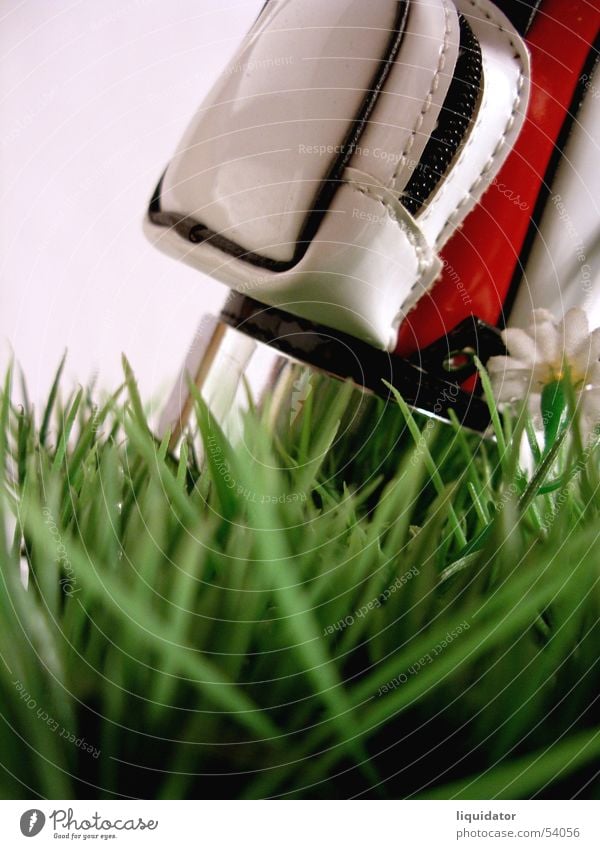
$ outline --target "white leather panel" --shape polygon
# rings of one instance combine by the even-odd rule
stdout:
[[[273,0],[209,95],[188,130],[164,177],[162,206],[167,210],[192,216],[212,230],[247,249],[278,261],[291,260],[298,237],[324,178],[336,157],[385,53],[398,12],[395,0],[325,0]]]
[[[227,284],[237,291],[269,304],[358,337],[381,349],[394,349],[398,324],[403,316],[400,310],[403,303],[413,304],[417,297],[431,285],[441,270],[439,258],[423,237],[417,223],[388,188],[379,184],[371,176],[347,168],[344,182],[337,190],[332,211],[324,219],[317,235],[302,260],[289,271],[282,273],[251,267],[246,263],[229,256],[209,244],[191,246],[170,229],[161,231],[156,245],[178,259],[197,264],[200,252],[202,270]],[[152,225],[147,224],[151,236]]]
[[[466,142],[450,171],[418,217],[425,233],[441,248],[482,195],[500,169],[520,131],[525,117],[529,94],[529,57],[526,47],[506,17],[489,0],[457,0],[457,6],[467,19],[482,48],[483,89],[475,123]]]
[[[369,123],[362,136],[358,153],[353,158],[351,165],[376,177],[379,181],[400,193],[410,179],[434,128],[451,82],[458,54],[460,36],[457,11],[451,0],[412,0],[407,21],[406,34],[385,86],[370,117]]]

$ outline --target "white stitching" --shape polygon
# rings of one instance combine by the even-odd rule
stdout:
[[[363,183],[359,183],[352,179],[346,179],[346,184],[353,190],[381,204],[386,211],[388,218],[395,222],[414,250],[417,261],[416,277],[407,294],[403,297],[398,309],[392,320],[392,325],[393,340],[390,336],[389,348],[393,350],[399,325],[405,313],[405,305],[411,302],[414,290],[421,285],[426,273],[431,271],[435,267],[436,259],[439,264],[438,274],[442,269],[441,264],[435,251],[427,242],[423,234],[418,239],[418,223],[412,219],[417,229],[417,233],[413,232],[408,224],[398,218],[395,207],[377,192],[378,187]],[[381,186],[380,191],[390,192],[389,187]],[[403,210],[401,203],[394,198],[395,203]],[[415,305],[411,304],[410,309]],[[410,219],[410,214],[406,212]]]
[[[514,125],[517,110],[520,104],[525,78],[524,74],[525,70],[521,53],[512,37],[492,15],[475,0],[466,0],[476,8],[502,33],[506,36],[519,66],[519,77],[515,96],[506,126],[489,159],[480,172],[455,209],[448,217],[444,223],[435,245],[431,250],[435,258],[435,252],[445,230],[468,201],[483,179],[492,167],[500,152],[508,134]],[[418,276],[411,287],[410,292],[414,291],[421,283],[424,276],[431,266],[431,261],[427,261],[424,256],[423,246],[419,244],[415,235],[399,221],[392,206],[364,186],[349,181],[349,185],[355,190],[378,201],[383,205],[391,219],[396,222],[406,235],[416,254],[418,266],[417,271]],[[478,134],[478,128],[483,120],[480,113],[462,153],[462,158]],[[395,332],[405,314],[404,307],[411,298],[407,297],[403,301],[392,322]],[[447,182],[438,197],[446,190]],[[447,16],[448,11],[444,3]],[[427,113],[428,106],[423,115]],[[411,305],[411,310],[416,303]]]
[[[471,5],[479,10],[499,31],[505,35],[514,52],[513,56],[517,60],[520,71],[516,93],[507,123],[489,159],[485,164],[481,171],[452,212],[448,216],[441,228],[435,243],[436,249],[444,239],[446,230],[451,223],[459,216],[464,205],[471,200],[473,194],[478,188],[485,176],[491,169],[501,151],[507,136],[514,124],[517,110],[521,101],[521,95],[525,81],[524,74],[524,67],[520,51],[511,36],[491,14],[475,0],[467,0]],[[478,136],[478,127],[482,124],[481,112],[462,153],[462,160],[468,149]],[[435,200],[436,204],[444,193],[448,185],[447,182]],[[428,218],[426,213],[423,218]]]
[[[400,173],[406,163],[408,155],[412,149],[417,135],[422,126],[426,116],[430,109],[433,103],[433,96],[437,90],[441,74],[445,66],[451,32],[449,7],[446,0],[443,0],[443,5],[445,17],[445,28],[443,46],[440,54],[436,71],[432,79],[431,85],[423,106],[418,116],[409,138],[399,157],[397,166],[387,187],[395,190],[397,180]]]
[[[387,212],[389,218],[397,224],[401,231],[407,238],[414,250],[417,258],[417,279],[411,287],[410,291],[412,291],[422,278],[432,264],[430,258],[426,256],[426,252],[413,232],[404,224],[399,220],[393,207],[383,198],[378,195],[375,190],[365,185],[358,185],[352,181],[348,181],[348,185],[356,191],[380,203]]]

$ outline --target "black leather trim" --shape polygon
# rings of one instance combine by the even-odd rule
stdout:
[[[367,91],[359,112],[340,147],[341,151],[324,180],[315,201],[314,209],[310,212],[300,233],[293,258],[289,261],[277,261],[250,251],[190,217],[183,218],[178,215],[161,209],[161,190],[164,173],[155,191],[149,206],[148,215],[153,224],[167,228],[174,229],[184,238],[194,243],[208,243],[230,255],[256,266],[276,272],[282,272],[291,269],[302,259],[315,235],[338,187],[343,172],[353,155],[382,89],[388,77],[404,38],[410,4],[409,0],[401,0],[397,4],[395,23],[384,55]]]
[[[468,348],[485,362],[491,355],[507,353],[498,332],[473,318],[466,319],[448,336],[419,352],[419,363],[376,349],[355,337],[319,325],[273,307],[267,306],[241,294],[232,293],[222,310],[221,320],[251,337],[280,351],[285,354],[344,380],[350,379],[383,398],[389,398],[390,393],[384,384],[384,379],[397,389],[408,404],[427,413],[446,419],[451,408],[463,424],[474,430],[486,430],[490,420],[489,410],[481,398],[462,391],[459,384],[475,371],[475,366],[455,372],[444,371],[443,364],[451,354]]]

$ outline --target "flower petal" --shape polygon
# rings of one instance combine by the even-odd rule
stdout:
[[[528,329],[510,328],[503,331],[502,337],[509,352],[508,356],[490,358],[487,367],[498,402],[513,402],[527,398],[532,409],[539,415],[540,392],[551,382],[562,379],[565,361],[569,363],[573,377],[577,381],[578,403],[582,410],[581,418],[594,424],[596,419],[600,424],[600,328],[590,335],[588,319],[585,310],[574,308],[567,312],[562,321],[557,323],[550,312],[542,309],[533,311],[531,324]]]
[[[527,396],[532,388],[531,374],[525,370],[508,370],[491,374],[492,385],[495,397],[499,401],[506,401],[511,402],[523,399]]]
[[[587,315],[583,309],[579,308],[572,308],[566,314],[563,320],[559,325],[557,329],[559,336],[562,336],[563,347],[566,358],[570,361],[577,355],[577,352],[583,348],[589,349],[589,324]]]
[[[544,321],[535,325],[533,329],[533,335],[536,347],[536,364],[544,364],[559,369],[563,358],[563,333],[560,334],[553,322]]]
[[[534,364],[536,356],[536,344],[530,333],[519,328],[510,328],[502,331],[502,338],[511,356],[530,366]]]
[[[580,342],[580,343],[570,355],[569,360],[572,372],[576,375],[583,376],[588,375],[592,367],[599,361],[600,355],[600,329],[596,329],[593,333]]]
[[[543,308],[539,308],[532,311],[532,315],[531,324],[533,326],[544,323],[548,323],[555,324],[555,318],[553,314],[549,311]]]
[[[600,389],[600,362],[595,362],[590,365],[587,371],[586,378],[586,384],[594,389]]]
[[[486,367],[489,373],[505,372],[507,369],[522,370],[525,372],[530,372],[530,366],[521,361],[509,356],[496,356],[489,359]]]

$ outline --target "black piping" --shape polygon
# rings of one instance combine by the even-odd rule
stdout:
[[[325,177],[315,203],[315,208],[308,216],[298,238],[293,258],[288,261],[278,261],[256,254],[189,217],[183,218],[175,214],[162,211],[160,199],[163,175],[152,198],[149,208],[149,217],[154,224],[174,229],[182,236],[193,243],[209,242],[218,249],[254,265],[276,272],[284,272],[294,267],[303,257],[316,233],[337,189],[343,173],[354,153],[399,51],[405,34],[410,0],[401,0],[398,5],[394,26],[384,55],[367,91],[357,117],[353,122],[340,148],[341,152]]]

